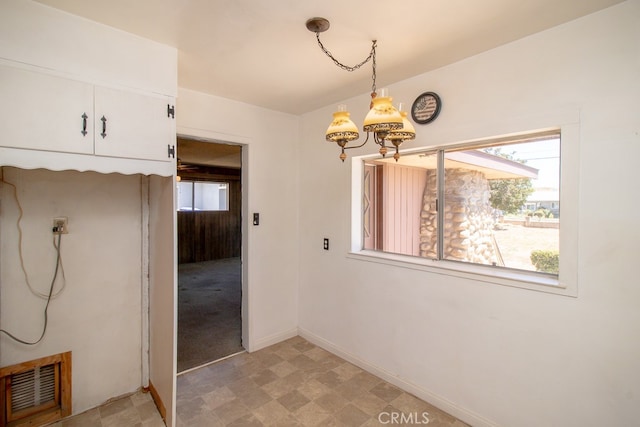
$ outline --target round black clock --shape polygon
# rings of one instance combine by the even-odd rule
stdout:
[[[425,92],[418,96],[412,105],[411,111],[411,115],[415,123],[422,124],[427,124],[435,120],[440,112],[441,106],[441,99],[435,92]]]

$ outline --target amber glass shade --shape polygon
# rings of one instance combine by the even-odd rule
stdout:
[[[346,142],[354,140],[359,137],[358,128],[350,118],[350,114],[346,111],[346,107],[340,104],[338,112],[333,113],[333,119],[326,132],[326,141],[335,142],[341,141]]]
[[[408,119],[406,111],[400,111],[401,117],[402,117],[403,127],[400,129],[390,131],[387,136],[387,139],[394,141],[400,140],[402,141],[415,139],[415,128]]]
[[[396,108],[392,104],[392,97],[381,97],[373,98],[373,106],[370,110],[365,118],[363,128],[364,132],[387,132],[392,130],[401,128],[403,123],[402,117]]]

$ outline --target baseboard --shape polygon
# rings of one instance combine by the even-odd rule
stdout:
[[[334,344],[302,328],[298,328],[298,334],[310,342],[344,359],[366,371],[379,377],[405,391],[412,394],[444,411],[466,423],[476,427],[499,427],[495,423],[473,412],[459,406],[449,400],[404,379],[400,378],[396,375],[363,359],[353,355]]]
[[[286,340],[294,337],[298,335],[298,330],[299,329],[295,328],[288,331],[283,332],[272,335],[261,339],[255,340],[251,340],[249,348],[247,348],[247,351],[252,352],[259,350]]]
[[[153,385],[151,381],[149,381],[149,385],[148,389],[163,420],[166,422],[166,409],[157,391]]]

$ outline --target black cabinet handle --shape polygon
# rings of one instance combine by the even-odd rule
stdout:
[[[84,114],[81,116],[83,120],[82,125],[82,130],[81,132],[83,136],[86,136],[87,132],[87,121],[88,115],[87,117],[86,113],[82,113]]]
[[[107,120],[103,115],[101,119],[100,119],[102,122],[102,133],[100,134],[103,138],[103,139],[105,138],[107,134],[106,133],[106,124]]]

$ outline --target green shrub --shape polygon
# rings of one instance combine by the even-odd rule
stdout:
[[[548,217],[548,214],[551,213],[550,211],[544,208],[540,208],[532,214],[539,218],[544,218]]]
[[[532,263],[535,267],[537,271],[555,274],[558,274],[559,270],[559,252],[552,250],[533,250],[530,257]]]

